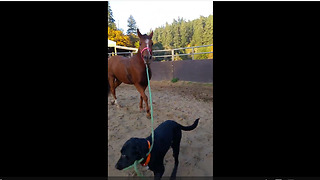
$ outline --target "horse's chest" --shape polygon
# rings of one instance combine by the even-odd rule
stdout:
[[[146,70],[142,71],[138,73],[134,73],[133,72],[132,77],[135,81],[136,82],[140,83],[141,85],[146,84],[148,83],[146,71],[144,71]]]

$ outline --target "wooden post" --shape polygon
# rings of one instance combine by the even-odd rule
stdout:
[[[174,61],[174,50],[172,50],[172,61]]]
[[[192,60],[194,60],[194,48],[192,48]]]
[[[117,51],[115,46],[114,48],[115,52],[115,55],[117,55]]]

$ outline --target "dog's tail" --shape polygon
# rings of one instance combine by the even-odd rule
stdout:
[[[196,128],[198,124],[200,118],[199,118],[197,119],[196,119],[194,123],[192,124],[194,125],[188,126],[184,126],[180,125],[181,129],[182,130],[186,131],[190,131]]]

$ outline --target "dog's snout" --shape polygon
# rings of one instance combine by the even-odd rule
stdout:
[[[116,169],[120,170],[121,169],[119,165],[119,164],[118,162],[115,166]]]
[[[116,169],[121,170],[123,169],[123,165],[122,167],[121,163],[117,162],[115,166]]]

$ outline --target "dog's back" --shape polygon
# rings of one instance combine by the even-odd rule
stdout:
[[[188,126],[184,126],[172,120],[168,120],[160,124],[155,130],[155,132],[158,131],[162,133],[170,133],[170,131],[178,128],[178,129],[186,131],[190,131],[196,128],[198,124],[199,120],[199,119],[200,118],[196,119],[194,123],[192,124],[194,125]]]
[[[175,131],[179,130],[190,131],[196,128],[198,124],[199,120],[199,119],[200,118],[196,119],[192,126],[184,126],[172,120],[168,120],[160,124],[154,131],[155,136],[156,138],[156,136],[161,138],[162,137],[171,140],[173,137],[175,133]],[[152,135],[148,136],[151,137],[151,136]]]
[[[153,151],[160,151],[162,155],[163,156],[164,156],[174,141],[177,140],[180,142],[181,136],[181,130],[188,131],[190,131],[196,128],[198,124],[199,118],[195,120],[195,122],[190,126],[183,126],[180,124],[172,120],[168,120],[159,125],[154,131],[154,142],[155,142],[154,146]],[[151,134],[150,136],[145,139],[148,139],[151,143],[152,141]]]

